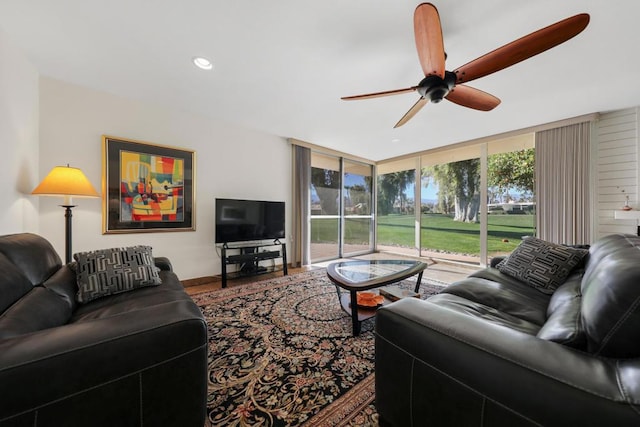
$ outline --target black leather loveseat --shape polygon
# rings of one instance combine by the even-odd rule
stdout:
[[[594,243],[583,258],[576,249],[577,266],[573,261],[563,267],[544,254],[520,251],[519,267],[514,272],[504,268],[505,264],[479,271],[468,278],[448,286],[441,293],[426,300],[405,299],[380,309],[376,318],[376,404],[382,425],[415,426],[640,426],[640,237],[627,235],[609,235]],[[540,269],[566,278],[545,288]],[[568,255],[564,248],[559,249],[560,259]],[[504,262],[512,259],[526,240]],[[548,245],[552,252],[558,248]]]
[[[198,308],[184,291],[167,259],[156,259],[160,272],[153,265],[150,248],[134,249],[132,256],[152,266],[143,274],[141,265],[127,275],[143,285],[124,292],[121,281],[114,287],[116,273],[104,275],[113,285],[100,290],[93,275],[83,294],[79,293],[77,275],[96,273],[83,268],[82,262],[96,261],[92,267],[104,273],[101,268],[108,264],[103,253],[92,258],[92,253],[72,264],[64,265],[48,241],[37,235],[25,233],[0,237],[0,426],[186,426],[201,427],[205,421],[207,352],[206,324]],[[149,272],[152,281],[140,281]]]

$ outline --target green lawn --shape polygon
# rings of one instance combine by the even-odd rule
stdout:
[[[463,223],[455,221],[450,216],[438,214],[423,214],[422,219],[421,239],[423,248],[460,254],[479,255],[479,243],[480,223]],[[510,252],[520,243],[522,236],[535,235],[535,215],[506,215],[488,215],[489,226],[488,231],[488,250],[489,254]],[[389,215],[378,217],[378,225],[377,236],[379,244],[397,246],[414,247],[414,226],[415,218],[410,215]],[[311,225],[311,242],[337,242],[337,220],[317,220],[313,219]],[[367,242],[368,236],[368,222],[364,221],[360,224],[352,222],[347,226],[345,239],[346,243],[358,244]]]
[[[480,223],[465,223],[454,221],[451,216],[439,214],[422,214],[421,245],[424,249],[431,249],[462,254],[479,255],[479,245]],[[523,236],[534,234],[535,216],[531,215],[488,215],[488,253],[511,252],[520,242]],[[414,217],[403,215],[391,215],[378,217],[378,244],[414,247]]]

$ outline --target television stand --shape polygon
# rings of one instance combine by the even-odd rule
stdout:
[[[222,283],[222,288],[226,288],[228,279],[240,277],[251,276],[279,271],[282,270],[285,277],[288,273],[286,251],[286,244],[276,240],[271,243],[265,243],[229,246],[226,242],[221,249]],[[227,271],[227,265],[238,265],[238,270],[231,272]],[[282,259],[282,266],[278,266],[274,263],[276,259]],[[266,266],[259,263],[270,260],[271,265]]]

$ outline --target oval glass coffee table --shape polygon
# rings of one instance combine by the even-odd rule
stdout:
[[[355,261],[343,261],[329,264],[327,268],[327,274],[330,280],[335,284],[342,308],[352,316],[353,336],[359,335],[361,322],[375,315],[377,307],[360,307],[352,301],[357,301],[357,292],[383,287],[403,280],[417,274],[417,278],[414,293],[418,293],[424,269],[427,268],[427,264],[419,261],[409,260],[357,260]],[[392,302],[386,296],[382,305]],[[341,292],[340,288],[349,291],[348,293]]]

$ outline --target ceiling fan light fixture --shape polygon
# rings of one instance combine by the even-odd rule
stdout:
[[[192,63],[193,61],[194,65],[201,69],[206,70],[212,70],[213,68],[213,63],[205,57],[201,57],[197,56],[192,58]]]

